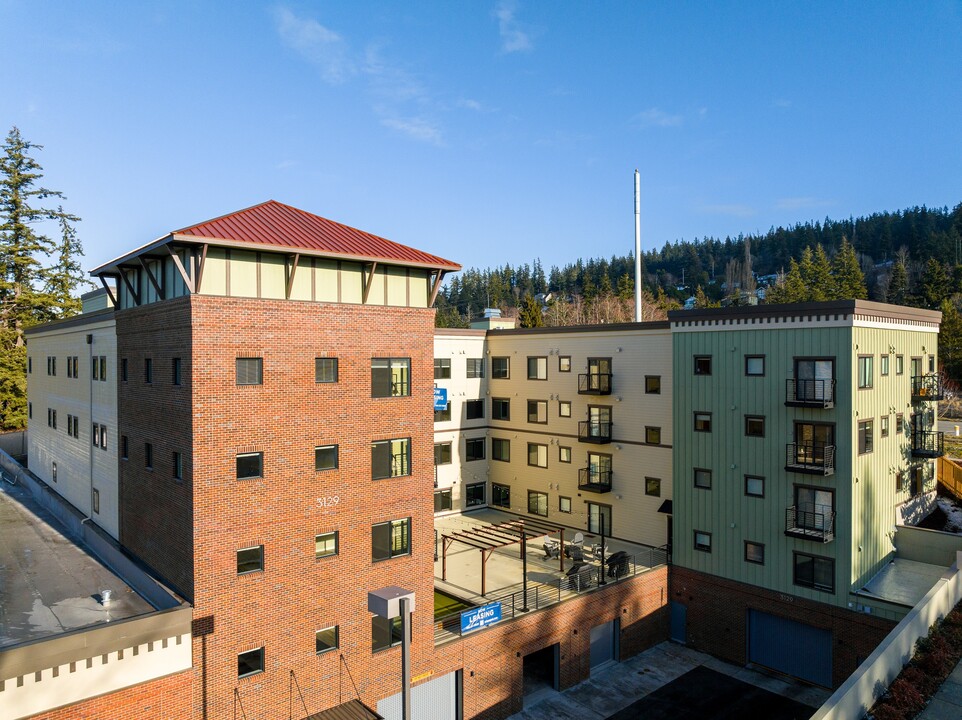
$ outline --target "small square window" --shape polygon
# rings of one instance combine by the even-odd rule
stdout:
[[[339,630],[337,625],[316,631],[315,638],[316,654],[319,655],[339,648]]]
[[[264,672],[264,648],[263,647],[238,654],[238,679],[243,678]]]
[[[711,489],[712,485],[712,471],[708,469],[698,468],[694,468],[694,487],[704,489]]]
[[[145,443],[144,448],[145,467],[148,469],[153,469],[153,448],[151,443]]]
[[[695,530],[694,533],[694,549],[699,551],[711,553],[711,533]]]
[[[572,407],[570,401],[559,401],[559,416],[571,418]]]
[[[485,440],[484,436],[479,438],[469,438],[465,440],[465,462],[480,460],[485,459]]]
[[[510,358],[508,357],[492,357],[492,378],[501,379],[509,379]]]
[[[566,463],[571,463],[572,459],[571,447],[561,446],[559,448],[559,462]]]
[[[174,451],[172,454],[172,470],[173,478],[179,481],[183,480],[183,456],[181,452]]]
[[[434,358],[434,379],[451,379],[451,362],[450,358]]]
[[[765,437],[765,420],[764,416],[745,415],[745,435],[749,437]]]
[[[694,420],[694,432],[711,432],[712,426],[712,413],[696,412],[693,414]]]
[[[263,358],[235,358],[236,382],[237,385],[259,385],[263,384]]]
[[[264,570],[264,545],[259,545],[238,550],[236,556],[237,574],[240,575]]]
[[[661,394],[661,376],[649,375],[645,375],[645,394]]]
[[[338,541],[339,539],[337,531],[315,535],[315,559],[337,555],[339,551]]]
[[[559,512],[569,514],[572,512],[572,503],[570,497],[559,496]]]
[[[527,357],[527,368],[528,372],[527,376],[529,380],[547,380],[547,357]]]
[[[764,544],[751,541],[745,541],[744,546],[744,558],[746,562],[764,565],[764,555],[765,548]]]
[[[182,363],[181,358],[172,358],[172,385],[178,386],[182,384]]]
[[[144,361],[144,383],[151,384],[153,380],[153,364],[151,358],[146,358]]]
[[[504,398],[492,398],[492,420],[510,420],[510,399]]]
[[[434,456],[435,466],[449,464],[452,462],[452,442],[446,442],[442,443],[434,443]]]
[[[646,444],[659,445],[661,444],[661,427],[646,426],[645,431],[645,440]]]
[[[320,358],[315,358],[315,383],[338,383],[338,358],[322,357]]]
[[[498,438],[492,438],[492,459],[497,461],[510,462],[510,442],[508,439]]]
[[[485,402],[482,398],[477,400],[469,400],[465,402],[466,420],[478,419],[483,419],[485,414],[484,412]]]
[[[338,469],[338,445],[328,445],[315,447],[315,470],[320,471]]]
[[[571,356],[559,356],[559,372],[571,372]]]
[[[709,355],[696,355],[694,358],[694,375],[712,375],[712,357]]]
[[[468,379],[485,378],[485,363],[484,358],[468,358],[466,361],[466,376]]]
[[[661,495],[661,478],[647,477],[645,479],[645,494],[649,496],[660,497]]]
[[[765,497],[765,478],[760,476],[746,475],[744,476],[745,486],[745,495],[752,497]]]
[[[263,477],[263,453],[257,453],[245,453],[236,455],[236,475],[237,479],[251,479]]]
[[[765,376],[765,355],[749,355],[745,357],[745,376]]]

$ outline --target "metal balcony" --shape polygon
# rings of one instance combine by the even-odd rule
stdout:
[[[579,477],[578,490],[596,493],[607,493],[612,491],[612,470],[598,470],[590,467],[579,468]]]
[[[592,373],[578,374],[578,393],[590,395],[611,395],[611,387],[612,373],[605,373],[596,372]]]
[[[792,506],[786,509],[786,516],[785,535],[789,536],[824,543],[834,541],[834,528],[835,512],[828,507],[809,505],[805,507]]]
[[[592,421],[579,421],[579,440],[583,442],[597,444],[609,444],[612,440],[612,423],[606,422]]]
[[[936,401],[944,399],[943,385],[941,376],[937,375],[922,375],[911,377],[911,393],[913,402],[921,402]]]
[[[912,457],[935,458],[941,457],[944,453],[943,440],[943,433],[938,431],[931,431],[913,430],[912,435]]]
[[[794,472],[826,476],[833,475],[835,471],[835,454],[836,446],[822,443],[805,444],[797,443],[789,443],[786,447],[786,462],[785,469]]]
[[[826,409],[835,407],[835,380],[796,379],[792,378],[786,381],[786,396],[785,405],[791,407],[801,407]]]

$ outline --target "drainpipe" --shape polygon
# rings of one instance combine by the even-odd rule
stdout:
[[[86,336],[86,340],[88,347],[88,356],[90,371],[88,374],[88,394],[89,416],[88,427],[92,434],[93,424],[93,364],[94,360],[93,351],[93,334],[89,332]],[[88,511],[86,520],[92,520],[94,495],[93,479],[94,477],[94,454],[93,437],[92,435],[88,444],[89,462],[89,486]]]

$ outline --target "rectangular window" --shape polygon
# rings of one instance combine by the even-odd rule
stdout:
[[[571,401],[559,401],[559,417],[571,417]]]
[[[258,452],[254,453],[245,453],[236,455],[236,477],[238,480],[259,478],[263,476],[263,453]]]
[[[182,384],[182,363],[181,358],[172,358],[172,385],[178,386]]]
[[[100,372],[100,381],[107,381],[107,356],[99,356]],[[75,377],[79,376],[75,357]]]
[[[434,380],[443,379],[451,379],[451,362],[450,358],[434,358]]]
[[[693,357],[694,365],[694,375],[712,375],[712,356],[708,355],[697,355]]]
[[[496,483],[492,483],[492,505],[505,508],[510,509],[510,486],[502,485]]]
[[[566,463],[570,464],[572,459],[571,447],[561,446],[559,448],[559,462]]]
[[[646,444],[659,445],[661,444],[661,427],[646,426],[645,431],[645,440]]]
[[[145,443],[144,450],[145,468],[149,469],[153,469],[153,448],[151,443]]]
[[[589,533],[596,533],[611,536],[613,532],[612,509],[610,505],[604,505],[596,503],[586,502],[586,508],[588,516],[587,521],[587,528]]]
[[[548,497],[547,493],[530,490],[528,492],[528,513],[546,517],[548,514]]]
[[[482,398],[477,400],[469,400],[465,402],[466,419],[468,420],[484,418],[484,412],[485,402]]]
[[[100,442],[100,425],[96,423],[92,423],[92,445],[95,447],[99,446]],[[68,415],[68,435],[72,433],[72,416]]]
[[[99,448],[106,450],[107,448],[107,427],[102,424],[99,427],[99,433],[100,439]]]
[[[236,358],[235,363],[237,385],[259,385],[263,384],[263,358]]]
[[[372,526],[372,561],[378,561],[386,560],[395,557],[410,554],[410,536],[411,518],[396,520],[376,524]]]
[[[874,440],[873,436],[874,428],[874,423],[872,419],[858,422],[858,454],[865,454],[873,452]]]
[[[122,434],[121,439],[120,447],[121,451],[121,459],[125,460],[129,459],[129,448],[128,437]]]
[[[27,362],[28,370],[28,374],[32,374],[32,356],[28,357],[28,364]]]
[[[763,416],[745,415],[745,435],[749,437],[765,437],[765,419]]]
[[[904,413],[897,413],[895,417],[895,430],[896,434],[901,434],[904,430]]]
[[[832,558],[821,557],[798,552],[794,552],[794,570],[793,574],[794,584],[799,586],[813,588],[817,590],[834,593],[834,562]]]
[[[237,574],[240,575],[264,570],[264,545],[250,547],[241,549],[236,551],[236,560]]]
[[[559,372],[571,372],[571,356],[559,356]]]
[[[896,375],[900,375],[904,374],[904,355],[896,355]]]
[[[372,615],[372,652],[375,652],[402,644],[402,620],[400,616],[389,619],[376,615]]]
[[[694,478],[694,487],[704,489],[711,489],[712,485],[712,472],[710,469],[698,468],[693,468]]]
[[[317,559],[337,555],[339,551],[339,533],[336,531],[315,535],[315,558]]]
[[[546,468],[547,466],[547,445],[535,443],[528,443],[528,465],[537,467]]]
[[[527,376],[529,380],[547,380],[547,357],[527,357]]]
[[[765,355],[747,355],[745,358],[745,376],[765,376]]]
[[[874,356],[868,355],[860,355],[857,360],[858,384],[858,389],[869,389],[873,387],[873,366]]]
[[[315,471],[333,470],[338,468],[338,445],[319,446],[315,447]]]
[[[889,436],[889,415],[887,414],[880,417],[880,437],[884,438]]]
[[[712,414],[703,412],[693,412],[694,422],[694,432],[711,432],[711,428]]]
[[[151,358],[146,358],[144,362],[144,382],[151,385],[153,377],[153,366]]]
[[[441,422],[450,421],[452,416],[451,415],[451,403],[452,402],[448,401],[444,410],[434,410],[434,423]]]
[[[51,427],[52,429],[56,429],[56,410],[48,408],[48,427]]]
[[[506,398],[492,398],[492,420],[510,420],[510,400]]]
[[[510,358],[508,357],[492,357],[492,378],[499,379],[509,379]]]
[[[238,654],[238,679],[258,674],[264,672],[265,665],[264,656],[264,648],[263,647]]]
[[[67,378],[74,378],[74,372],[73,357],[67,355],[66,362]],[[98,379],[96,376],[92,379]]]
[[[548,419],[547,414],[547,401],[537,400],[527,400],[527,414],[529,423],[546,424]]]
[[[326,357],[315,358],[315,383],[338,383],[338,358]]]
[[[452,461],[452,442],[447,442],[443,443],[434,443],[434,456],[435,466],[439,465],[450,464]]]
[[[128,380],[128,361],[126,357],[121,360],[121,380],[125,382]]]
[[[52,480],[55,484],[58,480],[58,468],[56,462],[52,462],[51,466],[52,466]]]
[[[471,507],[480,506],[485,504],[485,485],[484,481],[479,483],[473,483],[465,486],[466,500],[466,507]]]
[[[371,442],[372,453],[372,479],[380,479],[405,476],[410,475],[411,469],[410,438],[402,438]]]
[[[47,356],[47,376],[56,376],[56,356]]]
[[[559,512],[569,514],[572,512],[572,507],[571,498],[569,497],[559,496]]]
[[[183,456],[181,452],[174,451],[172,454],[172,470],[173,478],[179,481],[183,480]]]
[[[372,386],[371,397],[377,398],[410,396],[410,358],[373,358],[371,366],[371,378]]]
[[[28,419],[32,419],[32,402],[28,402]]]
[[[484,358],[468,358],[466,361],[466,377],[470,379],[475,378],[485,378],[485,363]]]
[[[498,438],[492,438],[492,459],[497,461],[510,462],[510,442],[508,439]]]
[[[100,494],[98,489],[93,489],[93,496],[92,498],[93,512],[99,515],[100,511]]]
[[[339,645],[339,626],[334,626],[315,631],[315,650],[317,655],[338,649]]]
[[[485,459],[485,440],[484,436],[479,438],[469,438],[465,440],[465,462],[480,460]]]
[[[882,354],[880,357],[880,376],[889,376],[889,356],[886,354]]]
[[[438,513],[452,510],[453,505],[452,502],[452,493],[450,489],[443,489],[441,490],[435,490],[433,495],[434,499],[434,513]]]
[[[745,553],[744,558],[746,562],[764,565],[764,554],[765,548],[764,544],[751,541],[745,541],[744,545]]]
[[[649,496],[660,497],[661,495],[661,478],[647,477],[645,479],[645,494]]]
[[[745,495],[752,497],[765,497],[765,478],[760,476],[746,475],[744,476],[745,488]]]
[[[705,552],[711,553],[711,533],[695,530],[694,533],[694,550]]]
[[[661,376],[649,375],[645,375],[645,394],[661,394]]]

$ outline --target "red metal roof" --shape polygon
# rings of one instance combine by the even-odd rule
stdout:
[[[257,245],[319,253],[426,266],[448,270],[461,270],[460,265],[445,259],[275,201],[271,200],[261,204],[175,231],[173,235]]]

